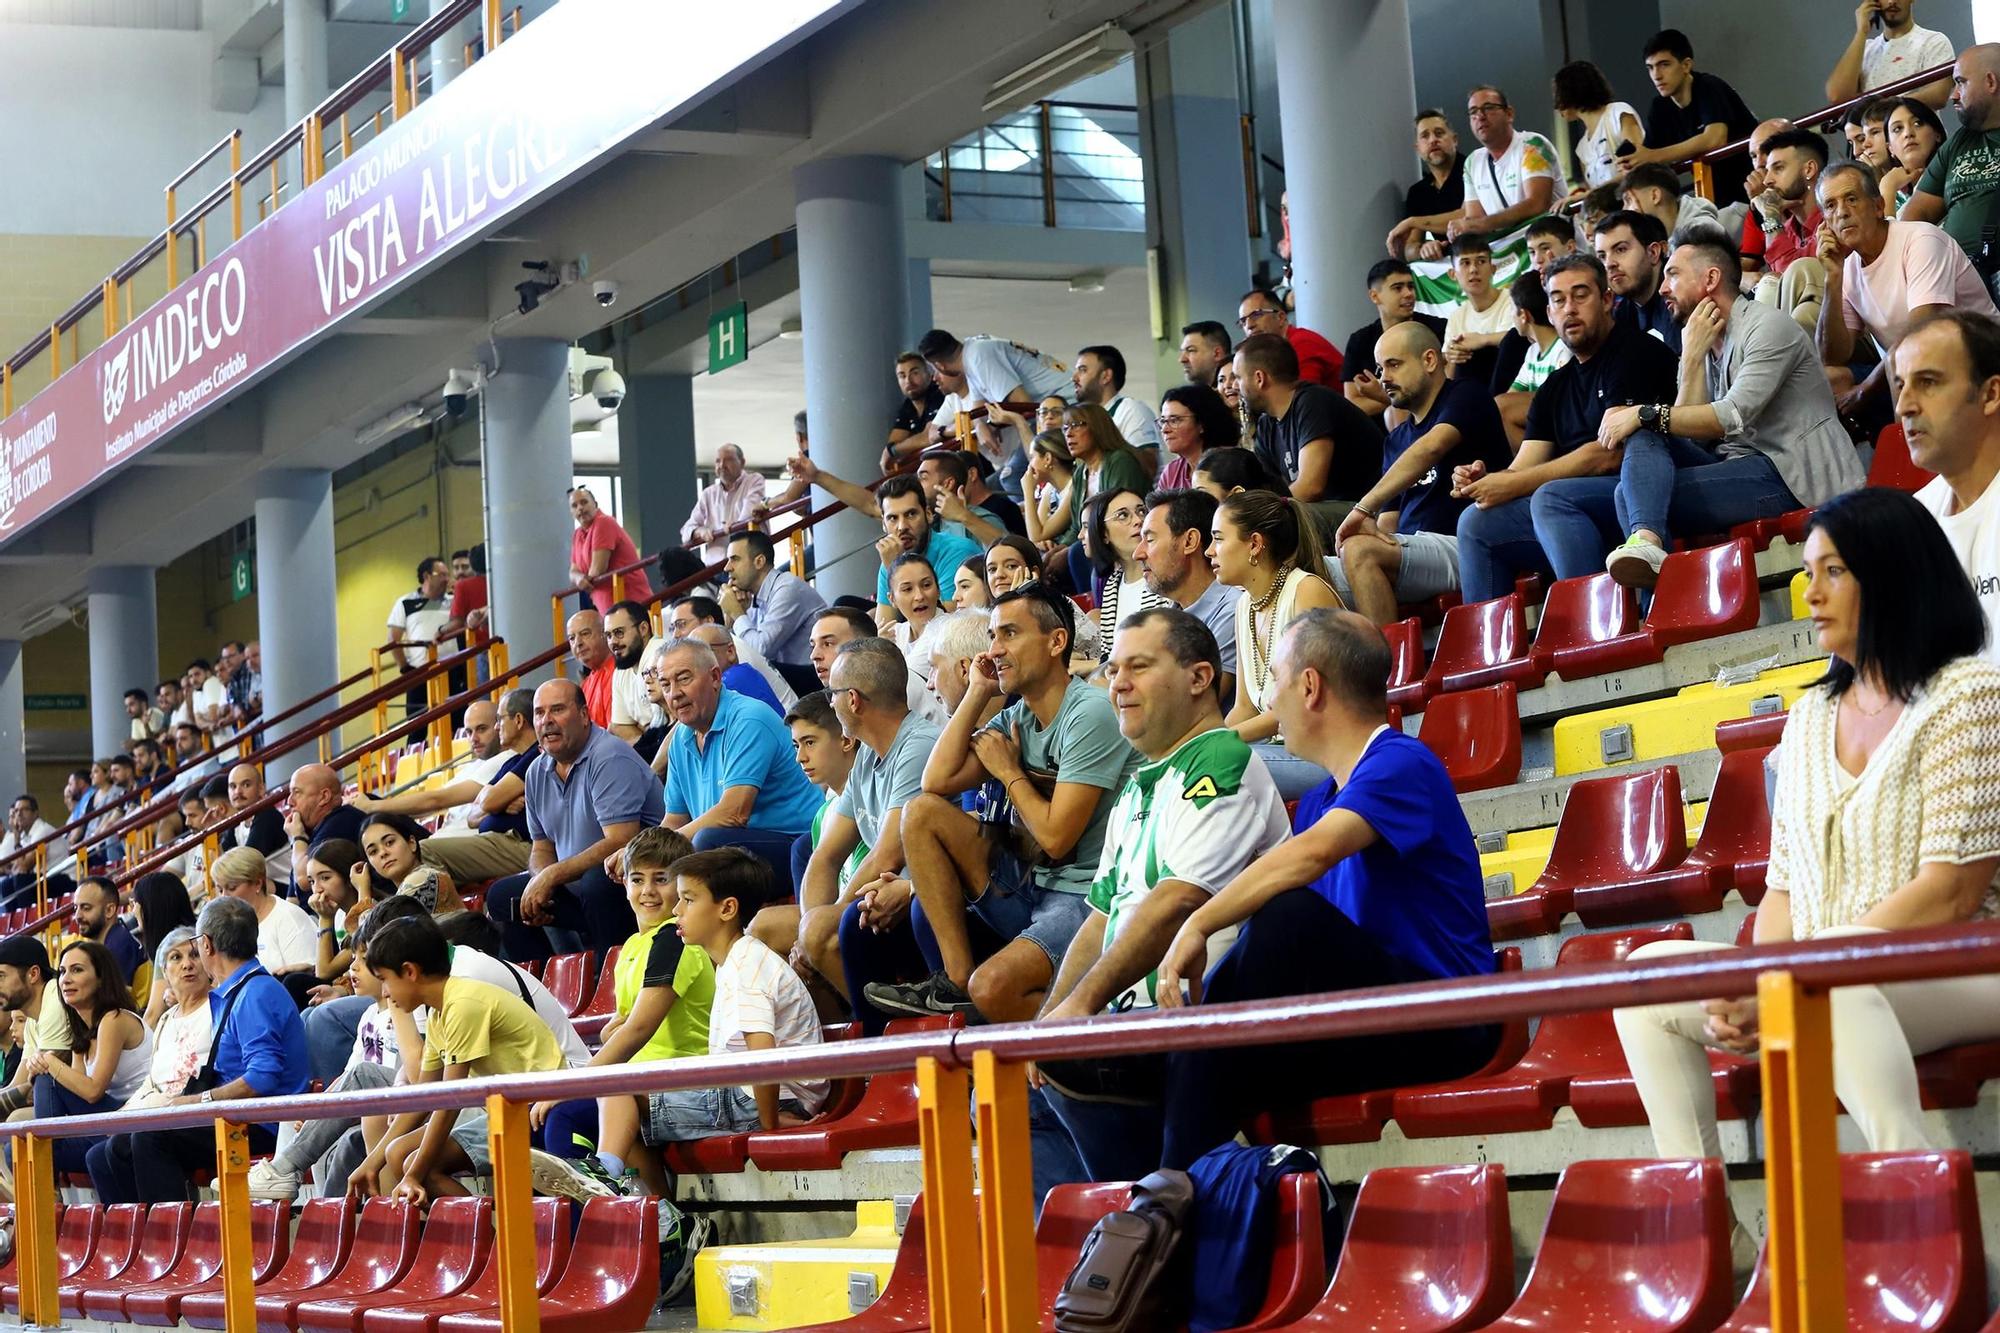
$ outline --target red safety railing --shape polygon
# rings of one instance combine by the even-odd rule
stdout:
[[[231,1317],[251,1314],[247,1124],[451,1110],[484,1103],[489,1112],[496,1221],[502,1258],[501,1323],[511,1333],[536,1329],[527,1110],[531,1103],[776,1082],[861,1077],[917,1068],[929,1253],[933,1274],[982,1272],[983,1283],[932,1281],[932,1327],[941,1331],[1037,1328],[1032,1192],[1026,1109],[1028,1062],[1328,1040],[1754,993],[1760,998],[1773,1329],[1832,1333],[1844,1326],[1844,1280],[1827,993],[1833,987],[1936,979],[2000,970],[2000,925],[1971,925],[1843,937],[1526,973],[1513,973],[1176,1010],[926,1032],[812,1047],[327,1094],[304,1094],[0,1124],[16,1149],[19,1271],[25,1323],[54,1323],[57,1310],[52,1140],[215,1125],[218,1145],[217,1186],[224,1212],[224,1278]],[[975,1196],[969,1094],[978,1128],[979,1191]]]

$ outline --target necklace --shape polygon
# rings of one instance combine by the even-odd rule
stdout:
[[[1274,645],[1277,622],[1275,611],[1271,614],[1269,622],[1260,639],[1258,619],[1279,600],[1287,580],[1288,568],[1280,564],[1275,578],[1266,593],[1250,603],[1250,634],[1252,695],[1258,696],[1263,694],[1269,682],[1269,664]]]
[[[1853,707],[1855,711],[1865,718],[1873,718],[1878,716],[1898,700],[1892,694],[1884,697],[1883,702],[1873,709],[1864,708],[1860,703],[1857,695],[1850,689],[1846,696],[1847,700]]]

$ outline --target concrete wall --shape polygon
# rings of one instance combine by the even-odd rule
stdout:
[[[209,110],[214,39],[207,33],[0,23],[0,122],[12,127],[8,157],[9,188],[0,197],[0,233],[55,233],[96,236],[153,234],[164,225],[164,188],[166,183],[233,128],[245,130],[245,157],[272,141],[281,126],[282,91],[263,89],[255,110],[242,118]],[[222,177],[210,176],[196,187],[204,191]]]

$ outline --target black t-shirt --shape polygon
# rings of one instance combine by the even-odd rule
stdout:
[[[1010,533],[1026,536],[1024,517],[1019,505],[1009,497],[998,491],[994,491],[974,507],[986,511]]]
[[[1509,329],[1494,350],[1495,358],[1488,387],[1491,394],[1495,396],[1511,392],[1514,381],[1525,362],[1530,342],[1516,330]]]
[[[1409,187],[1405,197],[1403,217],[1426,216],[1456,212],[1464,206],[1464,154],[1456,156],[1443,186],[1436,185],[1427,166],[1419,179]]]
[[[1647,148],[1661,148],[1693,138],[1709,125],[1720,122],[1726,127],[1725,143],[1733,143],[1748,137],[1758,122],[1732,86],[1716,75],[1696,71],[1692,76],[1691,98],[1685,109],[1665,96],[1656,96],[1647,115],[1645,141]],[[1746,201],[1744,182],[1749,170],[1748,154],[1737,153],[1713,164],[1717,203],[1724,204]]]
[[[1590,360],[1574,360],[1552,372],[1530,403],[1523,439],[1553,443],[1557,457],[1595,439],[1605,410],[1618,406],[1673,402],[1678,390],[1678,358],[1658,340],[1627,324],[1614,321],[1613,330]]]
[[[906,398],[902,400],[892,420],[892,429],[915,434],[925,429],[937,411],[943,406],[945,394],[934,381],[919,399]]]
[[[1346,341],[1343,364],[1345,377],[1351,378],[1364,370],[1372,374],[1376,370],[1375,347],[1383,331],[1379,318],[1356,330]],[[1441,345],[1445,334],[1446,321],[1436,316],[1418,312],[1412,318],[1427,327],[1438,337]]]
[[[1458,444],[1392,504],[1399,512],[1398,531],[1405,533],[1420,531],[1455,534],[1459,515],[1469,502],[1451,497],[1453,469],[1476,461],[1485,463],[1489,471],[1504,470],[1512,459],[1499,410],[1483,385],[1467,380],[1447,380],[1427,416],[1420,421],[1407,419],[1388,435],[1382,452],[1385,471],[1421,437],[1443,423],[1456,427],[1460,436]]]
[[[1382,475],[1382,431],[1375,421],[1335,390],[1300,381],[1283,420],[1262,416],[1257,424],[1256,452],[1275,473],[1292,483],[1298,479],[1300,450],[1314,440],[1331,439],[1334,451],[1322,500],[1358,500]]]
[[[1651,300],[1642,303],[1628,297],[1618,298],[1614,310],[1614,315],[1618,322],[1631,327],[1661,342],[1678,356],[1681,345],[1681,328],[1675,319],[1662,290],[1657,290]]]
[[[525,804],[520,811],[513,813],[488,814],[479,823],[478,832],[509,834],[525,842],[529,840]],[[495,773],[487,785],[491,785],[510,775],[520,778],[525,785],[527,770],[541,752],[538,745],[513,756]]]
[[[283,819],[275,807],[257,812],[248,823],[248,831],[239,845],[246,846],[268,856],[285,847],[288,841],[283,826]]]

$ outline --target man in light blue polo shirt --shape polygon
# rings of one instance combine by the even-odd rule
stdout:
[[[588,949],[601,953],[629,937],[637,927],[623,886],[607,877],[603,864],[642,829],[660,824],[664,807],[657,778],[629,744],[591,722],[579,684],[561,679],[543,683],[534,694],[534,720],[542,753],[526,771],[525,800],[531,846],[528,872],[494,881],[485,898],[485,911],[502,931],[509,959],[520,962]]]
[[[763,704],[722,687],[720,665],[708,645],[689,639],[670,642],[656,667],[669,715],[680,724],[670,737],[664,823],[689,837],[698,851],[725,846],[741,846],[771,863],[780,884],[789,884],[791,843],[810,827],[822,801],[794,757],[790,733],[781,719]]]
[[[928,558],[941,588],[950,588],[960,566],[971,557],[979,555],[983,549],[970,538],[936,524],[919,479],[911,474],[888,478],[877,490],[875,495],[885,535],[877,545],[882,567],[878,576],[877,623],[884,626],[895,619],[889,589],[889,571],[901,556],[915,552]]]

